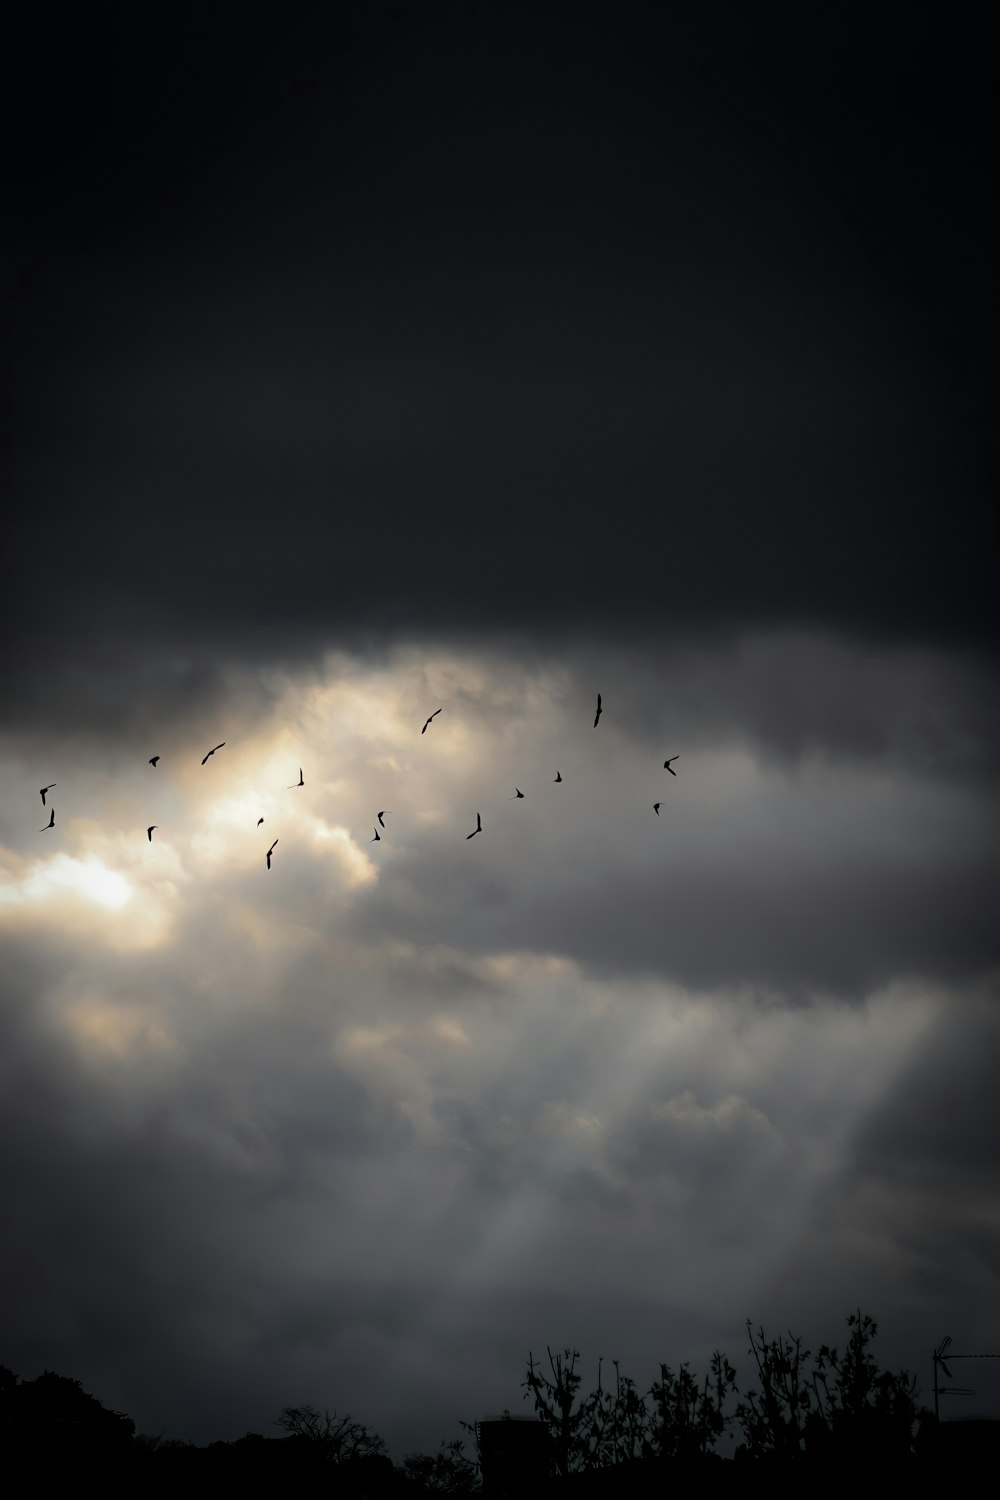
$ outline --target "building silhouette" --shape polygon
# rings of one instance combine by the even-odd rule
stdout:
[[[547,1424],[533,1417],[504,1415],[485,1418],[475,1423],[484,1496],[488,1500],[513,1500],[542,1489],[548,1484],[552,1471],[553,1447]]]

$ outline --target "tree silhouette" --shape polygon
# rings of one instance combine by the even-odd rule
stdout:
[[[326,1410],[322,1412],[310,1405],[283,1408],[274,1425],[284,1428],[289,1440],[304,1448],[308,1447],[318,1457],[330,1465],[339,1465],[359,1459],[385,1456],[386,1450],[382,1438],[363,1424],[353,1421],[349,1413],[341,1417]]]
[[[404,1457],[403,1467],[408,1477],[428,1494],[470,1495],[480,1492],[481,1483],[478,1464],[464,1455],[464,1441],[457,1439],[447,1443],[443,1441],[437,1454],[411,1454]]]
[[[134,1424],[127,1415],[109,1409],[83,1390],[80,1382],[47,1370],[33,1380],[20,1380],[7,1367],[0,1367],[0,1425],[6,1456],[49,1468],[65,1464],[81,1465],[98,1462],[103,1466],[126,1460],[131,1455]]]

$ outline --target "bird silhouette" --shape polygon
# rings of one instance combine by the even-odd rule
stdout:
[[[477,827],[473,832],[466,836],[467,840],[472,838],[478,833],[482,831],[481,816],[477,811]]]
[[[55,818],[55,809],[51,809],[49,824],[45,825],[40,831],[45,831],[52,828],[54,826]]]
[[[260,817],[257,822],[257,827],[261,826],[265,818],[261,817]]]
[[[271,866],[271,855],[279,839],[276,839],[272,844],[266,854],[266,859],[267,869],[270,870]]]
[[[223,747],[226,742],[220,742],[220,744],[214,747],[206,754],[202,760],[201,765],[203,766],[211,756],[215,754],[218,749]]]
[[[152,839],[152,833],[159,825],[151,825],[147,830],[148,841],[151,843]]]
[[[661,804],[660,802],[653,803],[653,809],[658,817]]]
[[[508,800],[515,800],[524,798],[524,794],[517,788],[515,788],[515,797]]]
[[[293,784],[287,789],[293,789],[296,787],[300,787],[304,785],[303,769],[300,766],[300,778],[298,783]]]
[[[554,783],[561,783],[563,779],[557,770],[557,774],[554,779]]]
[[[155,755],[149,759],[148,764],[155,769],[160,758],[160,755]]]
[[[427,728],[433,720],[442,710],[440,708],[430,715],[422,727],[421,734],[425,733]]]
[[[58,785],[53,783],[46,786],[40,789],[40,796],[44,807],[46,804],[46,792]]]
[[[374,838],[369,842],[381,841],[381,838],[377,828],[373,827]]]
[[[380,825],[385,829],[384,818],[385,813],[392,810],[382,810],[377,813],[377,818]]]
[[[597,699],[597,707],[593,727],[597,727],[600,718],[602,713],[602,701],[601,694],[598,692]]]
[[[664,768],[667,769],[670,774],[676,777],[676,773],[672,770],[672,762],[679,758],[679,755],[675,755],[664,762]]]

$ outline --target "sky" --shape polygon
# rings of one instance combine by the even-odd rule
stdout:
[[[3,256],[5,547],[0,718],[0,1236],[1,1360],[26,1377],[58,1369],[151,1432],[203,1442],[273,1428],[281,1406],[311,1402],[372,1424],[396,1457],[459,1435],[458,1423],[520,1405],[528,1350],[578,1347],[588,1389],[601,1355],[647,1385],[662,1361],[702,1369],[717,1346],[746,1371],[746,1320],[835,1343],[858,1305],[877,1318],[882,1361],[918,1370],[926,1400],[933,1345],[1000,1353],[998,732],[996,574],[997,247],[990,46],[973,11],[708,6],[372,3],[170,10],[37,6],[13,26],[1,92],[11,156]],[[1000,1412],[1000,1367],[954,1372],[977,1391],[947,1413]]]

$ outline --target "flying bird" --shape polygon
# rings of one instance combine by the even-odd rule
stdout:
[[[377,813],[377,818],[380,825],[384,828],[385,826],[384,821],[384,817],[385,813],[392,810],[382,810]]]
[[[42,829],[39,831],[45,831],[52,828],[54,826],[55,818],[55,811],[53,807],[51,810],[49,823]]]
[[[44,807],[46,804],[46,795],[47,791],[58,785],[53,783],[46,786],[40,789],[40,796]]]
[[[672,762],[679,758],[678,754],[664,761],[664,768],[668,770],[670,774],[676,777],[676,773],[672,770]]]
[[[466,836],[467,840],[472,838],[478,833],[482,831],[481,816],[477,811],[477,827],[473,832]]]
[[[159,825],[151,825],[147,830],[147,834],[150,844],[152,840],[152,833]]]
[[[515,800],[524,798],[524,794],[517,788],[515,788],[515,797],[508,800]]]
[[[257,822],[257,827],[261,826],[265,818],[261,817],[260,817]]]
[[[597,707],[593,727],[597,727],[600,718],[602,713],[602,701],[601,694],[598,692],[597,699]]]
[[[554,779],[554,783],[561,783],[563,779],[557,770],[557,774]]]
[[[271,866],[271,855],[279,839],[276,839],[272,844],[268,851],[267,850],[266,859],[267,869],[270,870]]]
[[[653,809],[658,817],[661,804],[660,802],[653,803]]]
[[[374,838],[369,842],[381,841],[381,838],[377,828],[373,827]]]
[[[208,752],[202,760],[201,765],[203,766],[207,761],[218,749],[223,747],[226,742],[220,742],[220,744],[214,747]]]
[[[433,720],[442,710],[440,708],[431,714],[425,722],[421,731],[421,735],[425,733],[427,728]]]
[[[155,769],[160,758],[160,755],[155,755],[149,759],[148,764]]]
[[[299,787],[304,785],[303,769],[300,766],[300,778],[298,783],[293,784],[287,789],[294,789],[294,787]]]

